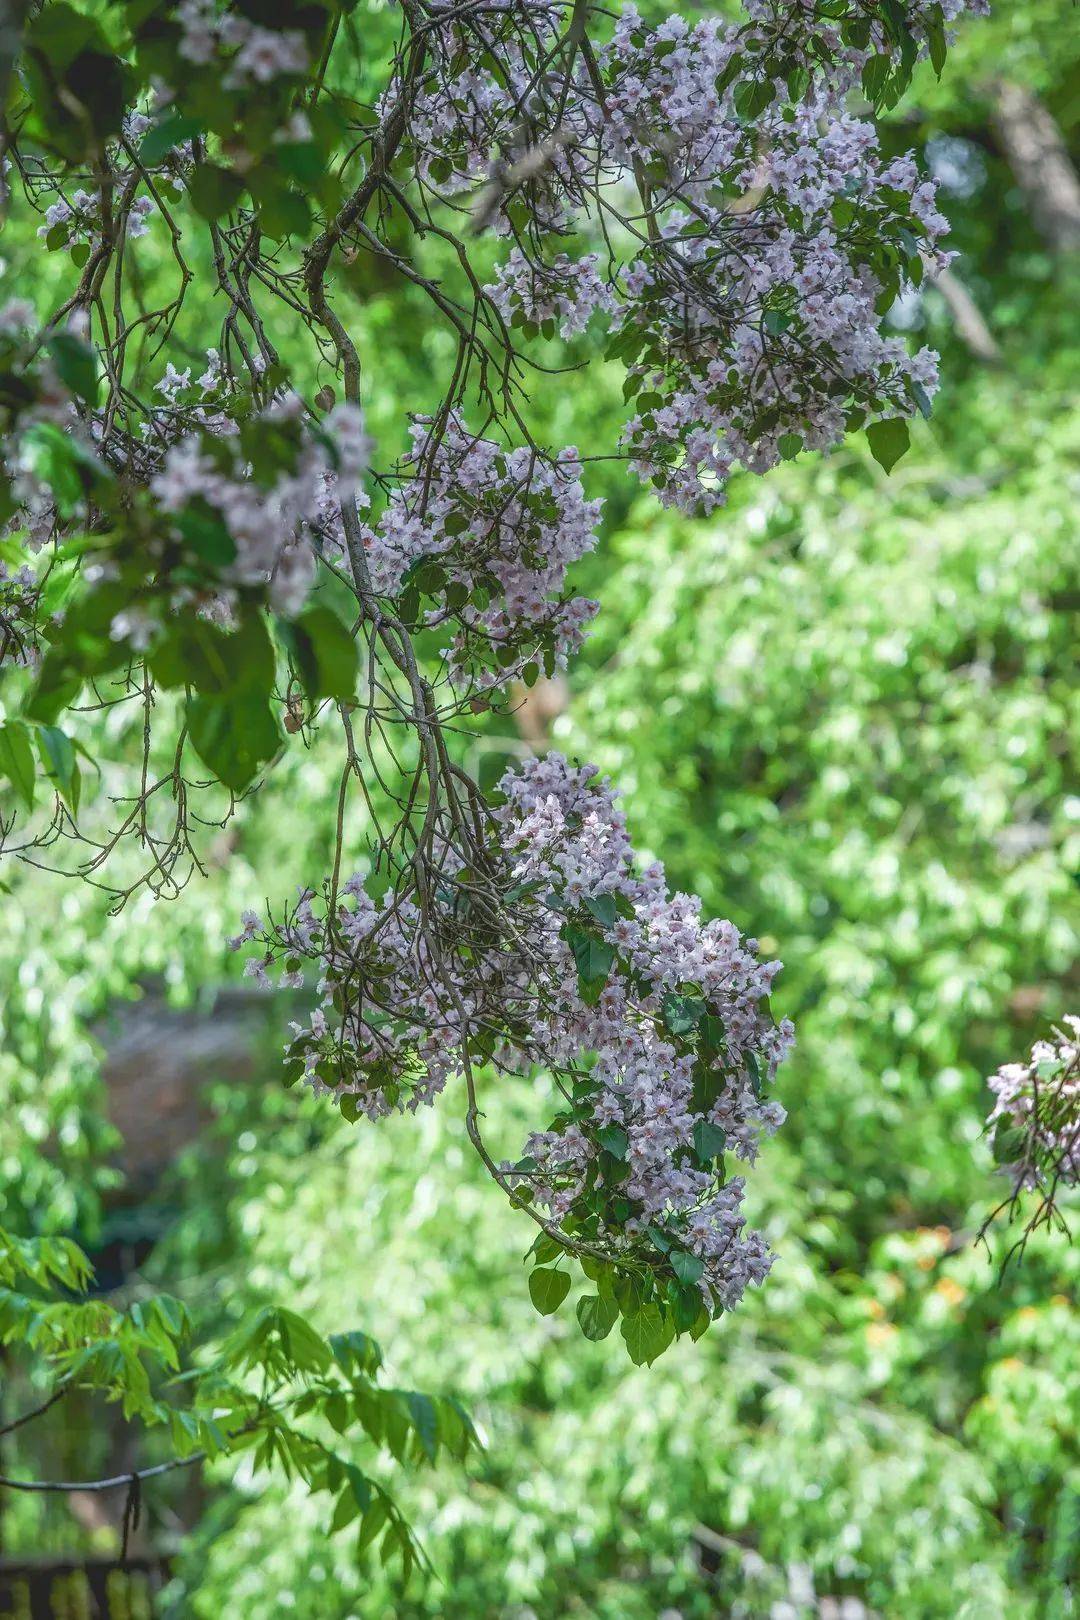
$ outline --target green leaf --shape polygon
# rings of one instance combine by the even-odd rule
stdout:
[[[248,182],[258,209],[260,226],[266,235],[277,241],[291,235],[305,235],[310,229],[312,217],[310,205],[305,195],[290,186],[275,164],[264,164],[249,175]]]
[[[73,744],[64,732],[53,726],[43,725],[38,728],[38,738],[39,750],[46,772],[73,816],[77,815],[80,795],[81,779]]]
[[[709,1326],[711,1318],[707,1309],[703,1303],[689,1330],[693,1341],[699,1340]],[[715,1314],[719,1316],[722,1312],[722,1307],[717,1305]]]
[[[631,1317],[639,1311],[642,1305],[642,1297],[641,1284],[636,1276],[629,1272],[620,1272],[615,1278],[612,1290],[615,1301],[624,1316]]]
[[[318,605],[307,609],[293,624],[295,655],[301,679],[309,698],[328,697],[340,702],[351,701],[356,694],[357,651],[355,642],[342,622],[328,607]]]
[[[221,697],[233,693],[248,692],[268,695],[273,686],[275,667],[274,652],[263,615],[248,611],[235,631],[227,632],[189,612],[171,621],[167,637],[152,649],[148,661],[153,675],[162,687],[174,689],[190,686],[203,695]]]
[[[341,1493],[337,1501],[334,1513],[330,1523],[330,1534],[334,1534],[345,1528],[357,1517],[361,1510],[361,1505],[350,1488],[346,1488]]]
[[[56,0],[42,9],[27,26],[27,41],[48,58],[54,68],[62,72],[68,67],[77,55],[89,46],[105,43],[98,23],[62,0]]]
[[[534,1270],[529,1278],[529,1290],[533,1305],[540,1314],[545,1315],[553,1314],[565,1298],[570,1288],[570,1277],[568,1273],[549,1268],[540,1267]]]
[[[676,1330],[681,1333],[693,1329],[703,1311],[703,1301],[700,1291],[694,1286],[681,1285],[671,1290],[672,1305]]]
[[[459,1460],[463,1459],[476,1438],[471,1422],[462,1408],[453,1399],[442,1397],[435,1402],[436,1408],[439,1441],[451,1456]]]
[[[20,721],[9,721],[0,726],[0,772],[9,780],[28,812],[33,809],[36,774],[32,747],[28,727]]]
[[[230,170],[214,164],[203,163],[196,165],[188,185],[190,199],[195,211],[208,221],[216,221],[236,206],[245,189],[243,182]]]
[[[49,341],[48,349],[59,376],[72,393],[93,406],[97,404],[99,389],[98,360],[93,349],[69,332],[56,332]]]
[[[874,308],[877,315],[886,316],[892,308],[900,292],[900,280],[899,275],[894,269],[883,276],[880,290],[874,302]]]
[[[200,125],[198,120],[188,115],[172,112],[145,134],[141,144],[139,154],[141,162],[148,167],[157,166],[173,147],[183,144],[200,133]]]
[[[405,1398],[416,1434],[421,1446],[429,1461],[434,1462],[436,1458],[438,1439],[438,1427],[435,1407],[431,1397],[423,1393],[411,1391],[406,1393]]]
[[[286,1353],[298,1368],[303,1370],[325,1372],[330,1365],[333,1357],[330,1345],[304,1318],[282,1307],[277,1307],[274,1312],[278,1333]]]
[[[718,94],[722,93],[735,79],[744,66],[744,59],[741,53],[735,52],[729,59],[715,81],[715,87]]]
[[[73,437],[52,422],[34,422],[23,436],[23,452],[32,473],[50,487],[62,517],[71,516],[96,477],[105,471],[93,455]]]
[[[635,1313],[625,1317],[621,1325],[621,1332],[631,1358],[635,1365],[652,1364],[671,1342],[674,1335],[674,1324],[664,1315],[656,1304],[642,1305]]]
[[[711,1055],[723,1052],[726,1048],[726,1031],[723,1019],[714,1014],[706,1013],[699,1023],[699,1046],[702,1053]]]
[[[290,178],[309,188],[325,179],[326,160],[316,141],[282,141],[276,139],[274,143],[274,160]]]
[[[377,1342],[359,1329],[330,1335],[328,1342],[334,1357],[340,1366],[348,1372],[357,1370],[367,1373],[376,1371],[381,1363],[382,1355]]]
[[[628,1150],[628,1134],[622,1127],[613,1124],[604,1127],[597,1132],[597,1139],[602,1147],[614,1157],[621,1160],[626,1158]]]
[[[993,1157],[996,1164],[1015,1163],[1023,1158],[1027,1138],[1023,1130],[1010,1124],[1007,1119],[1003,1118],[998,1121],[993,1138]]]
[[[200,559],[215,568],[226,567],[235,560],[236,552],[235,540],[219,513],[199,496],[187,502],[186,506],[174,519],[175,526],[187,544],[187,549]]]
[[[768,78],[744,82],[736,90],[734,96],[735,107],[740,118],[750,122],[767,108],[775,98],[775,86]]]
[[[556,1239],[545,1232],[540,1232],[529,1251],[538,1265],[542,1265],[561,1256],[565,1251],[564,1246]]]
[[[680,1282],[687,1286],[697,1283],[701,1278],[704,1272],[704,1262],[697,1256],[683,1250],[672,1250],[670,1257],[672,1268]]]
[[[724,1152],[726,1145],[726,1131],[705,1119],[700,1119],[695,1122],[693,1130],[694,1151],[701,1165],[708,1165],[720,1154]]]
[[[893,418],[870,424],[865,431],[873,457],[888,474],[910,447],[909,423],[903,418]]]
[[[235,792],[241,792],[251,783],[261,766],[276,754],[281,740],[276,722],[265,697],[257,694],[234,694],[227,697],[193,697],[187,704],[187,720],[191,742],[202,761],[223,784]]]
[[[684,1036],[691,1034],[698,1026],[705,1012],[705,1003],[700,997],[683,995],[669,990],[662,998],[661,1009],[664,1024],[673,1035]]]
[[[924,419],[929,419],[932,414],[932,402],[924,387],[918,381],[911,381],[910,386],[912,394]]]
[[[876,104],[880,99],[891,74],[892,66],[890,56],[879,54],[870,58],[863,67],[861,79],[864,93],[871,104]]]
[[[410,570],[411,582],[416,584],[419,590],[426,595],[435,596],[441,593],[446,583],[446,572],[440,563],[426,558],[416,567],[415,571]]]
[[[606,983],[615,958],[615,952],[612,946],[571,925],[564,930],[564,936],[573,953],[578,973],[580,994],[585,1002],[591,1005],[596,1003]]]
[[[357,1545],[357,1552],[362,1553],[372,1543],[384,1526],[389,1516],[389,1510],[384,1496],[379,1494],[364,1513]]]
[[[586,898],[585,906],[598,923],[607,928],[613,927],[616,919],[616,906],[614,897],[609,893]]]
[[[576,1313],[581,1330],[585,1337],[594,1341],[600,1341],[608,1336],[618,1316],[618,1309],[613,1300],[605,1299],[598,1295],[586,1295],[577,1302]]]

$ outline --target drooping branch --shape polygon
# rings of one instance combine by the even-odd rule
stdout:
[[[337,0],[286,7],[271,27],[218,0],[166,0],[132,12],[120,47],[87,15],[69,43],[31,21],[28,48],[57,97],[36,109],[24,98],[15,168],[49,251],[66,250],[79,274],[43,326],[22,307],[4,311],[12,440],[28,448],[18,487],[33,562],[0,594],[4,639],[40,661],[8,741],[22,799],[34,813],[33,728],[43,728],[53,812],[23,835],[17,814],[0,823],[9,853],[62,868],[69,847],[87,850],[75,872],[94,883],[134,844],[141,870],[114,892],[117,906],[141,886],[168,897],[203,868],[196,829],[228,821],[285,751],[332,727],[340,748],[334,844],[326,875],[293,906],[243,917],[255,974],[299,989],[308,965],[320,1002],[288,1046],[289,1075],[328,1095],[349,1120],[430,1102],[452,1081],[465,1087],[465,1128],[490,1174],[539,1227],[533,1299],[554,1309],[570,1280],[548,1261],[579,1257],[597,1285],[581,1326],[601,1338],[620,1314],[634,1360],[651,1361],[678,1333],[697,1332],[767,1274],[771,1254],[742,1216],[743,1183],[724,1156],[750,1161],[784,1115],[765,1093],[792,1040],[768,999],[779,964],[636,861],[612,787],[558,756],[526,761],[487,795],[453,757],[471,717],[559,679],[600,605],[573,593],[572,570],[599,538],[587,456],[539,442],[526,386],[530,374],[575,370],[600,349],[620,372],[627,419],[611,453],[673,508],[711,512],[738,466],[758,474],[861,429],[886,472],[909,446],[908,418],[931,411],[937,357],[883,332],[883,313],[910,282],[946,269],[945,221],[912,153],[889,157],[850,95],[893,106],[923,49],[939,69],[961,0],[798,6],[759,0],[743,20],[651,21],[582,0],[402,0],[386,44],[363,61],[363,105]],[[362,417],[365,340],[347,268],[361,255],[450,339],[407,453],[380,467]],[[485,1072],[551,1075],[558,1110],[517,1161],[498,1164],[481,1134]],[[108,819],[85,808],[76,738],[59,724],[76,702],[126,724],[137,779],[110,785]],[[186,233],[197,233],[222,320],[201,376],[185,361],[148,373],[195,279]],[[148,304],[137,245],[160,214],[170,237],[172,292]],[[345,866],[354,795],[371,830],[366,862]],[[126,113],[92,94],[95,73],[138,87]],[[75,574],[72,605],[49,611],[51,567]]]

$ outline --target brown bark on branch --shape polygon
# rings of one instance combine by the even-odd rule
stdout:
[[[967,287],[951,269],[928,273],[928,284],[936,288],[946,305],[958,336],[975,358],[989,365],[999,365],[1002,360],[1001,351],[986,321]]]
[[[1059,128],[1042,102],[1027,87],[999,78],[990,85],[995,129],[1004,153],[1018,183],[1025,194],[1036,227],[1056,255],[1080,250],[1080,181]]]

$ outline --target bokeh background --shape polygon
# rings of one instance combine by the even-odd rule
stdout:
[[[786,963],[773,1004],[797,1022],[798,1046],[777,1087],[791,1117],[754,1172],[753,1209],[781,1256],[767,1285],[697,1345],[682,1342],[651,1370],[632,1368],[619,1340],[584,1342],[569,1311],[541,1320],[530,1307],[521,1260],[531,1237],[470,1154],[453,1096],[420,1118],[351,1128],[279,1086],[277,1047],[289,1010],[245,995],[224,942],[242,908],[322,875],[332,826],[331,750],[292,754],[228,831],[207,838],[209,875],[173,904],[108,914],[103,896],[26,870],[7,873],[9,925],[0,937],[0,1209],[23,1229],[72,1231],[96,1253],[103,1288],[169,1287],[212,1329],[271,1299],[300,1308],[329,1330],[361,1324],[383,1343],[392,1376],[461,1396],[484,1431],[486,1452],[468,1468],[427,1475],[404,1495],[437,1573],[401,1589],[392,1573],[357,1565],[304,1493],[243,1476],[155,1494],[140,1536],[171,1559],[160,1614],[202,1620],[435,1620],[703,1620],[708,1617],[1064,1620],[1080,1611],[1080,1252],[1046,1235],[1002,1275],[1002,1241],[975,1241],[1000,1192],[983,1132],[986,1075],[1076,1007],[1080,796],[1077,688],[1080,290],[1080,23],[1072,0],[999,0],[992,19],[967,26],[939,84],[926,68],[887,128],[891,145],[916,148],[940,180],[959,256],[949,277],[896,307],[892,323],[942,351],[944,383],[933,418],[888,480],[860,444],[733,484],[729,505],[706,522],[665,515],[614,462],[597,461],[589,479],[607,501],[601,550],[581,579],[604,606],[568,689],[542,688],[521,713],[484,718],[462,755],[487,780],[523,749],[555,746],[615,776],[638,844]],[[357,263],[351,320],[369,356],[364,393],[384,458],[400,448],[404,408],[424,408],[447,354],[421,303]],[[11,1560],[115,1553],[116,1525],[98,1504],[0,1500],[0,1553]],[[601,364],[535,385],[532,410],[546,437],[600,456],[618,432],[616,372]],[[132,1440],[112,1416],[89,1407],[3,1457],[53,1475],[125,1456]],[[26,220],[12,219],[1,249],[9,289],[48,298],[59,276]],[[510,1141],[533,1116],[526,1093],[500,1088],[488,1112]],[[198,360],[219,319],[208,297],[177,334],[181,353]],[[359,9],[372,62],[394,26],[388,6]]]

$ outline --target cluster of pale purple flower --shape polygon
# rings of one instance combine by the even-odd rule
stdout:
[[[425,570],[436,569],[433,593],[439,601],[426,620],[432,627],[452,620],[455,634],[447,652],[452,679],[487,689],[519,674],[530,661],[543,661],[549,675],[579,648],[597,603],[564,595],[567,568],[594,546],[601,502],[584,498],[579,454],[570,446],[551,461],[526,448],[507,450],[492,440],[471,434],[454,414],[446,422],[414,424],[412,456],[405,464],[405,481],[393,492],[377,525],[363,530],[372,583],[377,592],[395,596],[414,578],[424,590]]]
[[[575,261],[560,253],[548,264],[535,264],[518,248],[513,248],[507,262],[497,269],[495,282],[484,288],[505,318],[513,324],[516,317],[539,327],[550,335],[557,322],[560,335],[565,341],[584,331],[592,315],[600,309],[613,314],[617,306],[614,294],[597,271],[598,255],[588,254]]]
[[[222,10],[214,0],[181,0],[175,11],[175,17],[182,30],[178,50],[180,56],[197,65],[205,65],[224,52],[233,51],[224,83],[227,88],[240,88],[255,84],[266,84],[283,74],[302,75],[309,65],[309,53],[303,33],[298,30],[266,28],[230,9]]]
[[[193,382],[191,366],[180,372],[170,360],[164,373],[154,386],[154,393],[161,396],[160,405],[155,401],[140,428],[141,437],[161,450],[198,430],[220,435],[236,434],[236,420],[228,408],[229,380],[224,374],[219,350],[211,348],[206,351],[206,367]],[[260,376],[266,367],[260,355],[253,357],[253,368]]]
[[[299,396],[289,393],[267,405],[257,419],[270,433],[284,429],[293,445],[293,457],[269,478],[252,476],[236,426],[218,392],[220,361],[211,350],[208,366],[197,385],[217,402],[210,408],[197,404],[191,408],[201,431],[186,433],[166,449],[161,467],[149,484],[162,512],[179,517],[195,502],[219,515],[236,554],[220,571],[223,586],[268,584],[270,605],[278,612],[292,615],[303,605],[314,576],[316,551],[326,538],[335,544],[341,498],[356,495],[370,456],[370,445],[360,409],[344,402],[334,407],[315,432]],[[170,405],[189,384],[188,375],[170,368],[159,387]]]
[[[356,1099],[351,1111],[372,1117],[434,1100],[484,1035],[500,1069],[546,1066],[571,1105],[547,1130],[530,1136],[522,1159],[501,1169],[504,1184],[531,1200],[552,1224],[618,1259],[645,1255],[656,1266],[677,1252],[680,1280],[698,1285],[707,1301],[734,1306],[748,1282],[763,1280],[772,1259],[761,1234],[744,1230],[742,1177],[725,1178],[723,1151],[752,1162],[760,1139],[783,1123],[784,1109],[759,1097],[792,1043],[792,1025],[773,1021],[767,999],[780,963],[759,961],[756,946],[727,921],[702,922],[698,900],[668,892],[659,864],[640,872],[611,788],[588,765],[575,768],[554,753],[509,772],[501,782],[492,850],[504,912],[504,928],[463,937],[453,852],[445,852],[446,885],[428,903],[424,926],[414,901],[391,892],[376,906],[358,875],[317,907],[311,890],[278,927],[249,912],[232,946],[258,945],[247,971],[265,982],[270,968],[282,964],[284,985],[301,984],[305,959],[319,963],[321,1000],[307,1025],[296,1024],[289,1054],[297,1074],[318,1090]],[[582,977],[581,940],[600,963],[593,982]]]
[[[480,1007],[482,970],[467,974],[434,957],[414,903],[388,892],[379,905],[370,898],[362,872],[345,881],[337,895],[304,889],[278,926],[250,911],[243,913],[242,932],[228,942],[235,951],[253,942],[261,947],[260,955],[247,959],[244,972],[266,988],[270,969],[282,964],[277,986],[288,989],[304,986],[304,962],[317,964],[319,1002],[304,1025],[294,1021],[287,1054],[294,1078],[301,1078],[319,1095],[355,1099],[355,1111],[372,1119],[434,1101],[452,1075],[460,1071],[464,1023]]]
[[[66,233],[62,245],[70,247],[78,243],[89,243],[102,232],[101,196],[81,187],[73,190],[70,201],[63,196],[45,209],[44,221],[38,228],[38,237],[47,237],[59,227],[63,227]],[[154,203],[149,195],[136,195],[127,210],[124,222],[125,235],[133,239],[146,235],[149,229],[149,217],[154,211]]]
[[[658,239],[631,269],[620,325],[639,334],[646,357],[629,368],[640,399],[624,436],[638,472],[657,481],[663,501],[687,509],[710,508],[722,500],[725,481],[735,462],[761,474],[801,448],[831,449],[851,426],[872,416],[908,415],[917,405],[926,410],[937,383],[936,355],[926,348],[911,357],[902,339],[883,336],[879,305],[883,284],[867,259],[877,245],[902,232],[938,267],[949,262],[936,246],[947,227],[935,206],[933,184],[921,180],[910,156],[882,164],[873,125],[836,113],[824,121],[820,104],[809,102],[771,128],[769,149],[740,172],[738,184],[761,199],[735,218],[702,202],[693,215],[676,209],[664,220]],[[852,423],[852,401],[861,415]]]
[[[32,305],[26,298],[8,298],[0,308],[0,337],[12,339],[20,337],[32,327],[34,320],[34,310]]]
[[[670,16],[654,28],[647,27],[632,4],[619,13],[612,39],[602,58],[605,86],[603,149],[607,161],[623,168],[655,162],[663,163],[663,191],[680,192],[684,197],[704,199],[717,180],[729,174],[745,149],[745,132],[726,93],[716,88],[737,51],[738,31],[711,19],[692,26],[679,16]]]
[[[876,8],[872,3],[848,14],[846,30],[835,8],[823,8],[817,0],[744,0],[744,9],[752,25],[745,41],[754,54],[768,62],[770,58],[788,74],[794,66],[830,83],[839,94],[855,86],[868,60],[887,57],[890,47],[885,8]],[[943,41],[949,37],[950,26],[964,14],[985,16],[990,9],[989,0],[903,0],[903,5],[892,6],[892,21],[905,23],[909,40],[919,58],[929,55],[929,40],[937,32]]]
[[[1068,1015],[1062,1020],[1066,1028],[1054,1031],[1054,1040],[1042,1040],[1034,1044],[1028,1062],[1004,1064],[987,1082],[996,1099],[987,1123],[994,1133],[995,1156],[1011,1176],[1016,1190],[1038,1187],[1080,1186],[1080,1017]]]
[[[762,1282],[773,1259],[759,1232],[744,1232],[743,1177],[726,1180],[714,1161],[726,1147],[739,1159],[754,1161],[761,1136],[775,1131],[785,1118],[783,1107],[758,1096],[794,1041],[791,1022],[773,1023],[767,1000],[781,963],[758,960],[756,940],[745,940],[728,920],[703,922],[698,898],[669,892],[659,863],[637,873],[623,816],[607,783],[596,783],[594,766],[571,767],[556,754],[529,763],[502,781],[508,804],[499,814],[516,881],[549,888],[555,905],[545,913],[554,991],[536,1041],[553,1072],[577,1073],[585,1053],[595,1056],[584,1098],[578,1088],[575,1107],[550,1130],[532,1135],[526,1143],[526,1169],[514,1175],[557,1220],[588,1218],[591,1196],[606,1168],[617,1194],[601,1203],[596,1238],[616,1246],[637,1239],[696,1257],[701,1269],[684,1260],[684,1273],[727,1307],[736,1304],[748,1282]],[[576,955],[562,920],[580,914],[617,963],[595,1000],[579,993]]]
[[[910,358],[903,341],[882,336],[883,307],[924,264],[948,264],[938,244],[947,227],[911,157],[882,161],[873,124],[849,116],[842,104],[867,53],[839,51],[826,70],[808,46],[811,80],[797,101],[777,82],[748,119],[739,98],[775,31],[763,25],[758,35],[709,19],[692,26],[675,16],[652,29],[630,5],[619,14],[611,39],[596,51],[594,73],[578,63],[572,95],[543,103],[536,60],[555,47],[560,12],[549,7],[523,21],[510,6],[501,19],[500,74],[486,71],[463,48],[460,73],[433,70],[413,109],[411,126],[417,170],[423,182],[450,196],[490,176],[512,196],[505,174],[530,187],[531,225],[486,290],[503,313],[545,330],[560,320],[564,336],[582,331],[595,311],[611,315],[629,371],[628,392],[642,396],[623,437],[636,471],[656,484],[665,502],[694,510],[715,506],[734,463],[762,472],[801,449],[833,447],[851,425],[927,409],[937,381],[935,356],[927,349]],[[595,256],[545,255],[543,236],[598,211],[609,242],[621,240],[612,198],[631,173],[649,205],[648,240],[638,237],[637,258],[605,282]],[[784,49],[788,56],[818,25],[811,7],[801,20],[784,7]],[[496,206],[495,229],[510,232],[510,213]],[[757,9],[779,26],[775,5]],[[902,260],[880,250],[900,243]],[[910,11],[916,40],[922,13]]]
[[[484,183],[483,217],[516,243],[485,294],[509,324],[572,338],[598,313],[608,317],[634,405],[624,440],[636,471],[687,510],[715,505],[734,464],[760,473],[801,448],[829,448],[852,425],[929,406],[937,364],[880,331],[887,299],[923,261],[942,267],[945,224],[911,157],[882,161],[874,128],[841,105],[879,39],[838,47],[825,67],[808,43],[799,94],[768,65],[778,29],[791,63],[823,23],[815,6],[750,0],[751,29],[671,18],[652,28],[628,5],[596,50],[570,52],[572,85],[551,97],[548,72],[568,7],[511,0],[490,15],[498,72],[478,59],[462,21],[430,13],[426,76],[404,100],[418,179],[449,197]],[[320,1002],[288,1048],[294,1075],[368,1117],[429,1102],[475,1060],[548,1070],[566,1105],[500,1177],[568,1238],[659,1270],[725,1308],[766,1275],[772,1258],[760,1233],[745,1230],[743,1177],[727,1178],[725,1152],[750,1163],[785,1114],[761,1095],[793,1041],[791,1024],[773,1022],[768,997],[777,970],[729,921],[704,921],[696,898],[668,893],[662,867],[639,870],[611,788],[553,753],[503,778],[482,878],[452,844],[428,852],[440,880],[421,894],[406,878],[376,903],[361,875],[304,892],[278,925],[248,912],[234,946],[255,945],[248,971],[297,988],[315,963]],[[567,570],[593,546],[601,503],[585,499],[579,454],[570,447],[553,459],[473,434],[453,415],[417,422],[398,484],[361,536],[373,591],[403,602],[405,622],[447,629],[450,679],[472,690],[555,671],[580,644],[597,604],[566,593]],[[239,425],[217,355],[197,381],[169,366],[143,431],[157,464],[149,489],[179,534],[216,522],[228,541],[217,571],[227,614],[230,587],[267,586],[272,609],[295,614],[308,594],[318,552],[344,547],[340,501],[368,504],[359,484],[371,450],[358,409],[339,405],[319,424],[290,393]],[[309,66],[302,33],[264,28],[211,0],[179,0],[180,55],[196,66],[221,61],[226,86],[255,89]],[[93,197],[80,191],[47,212],[44,234],[63,224],[72,238],[100,230]],[[577,223],[602,227],[609,258],[562,251]],[[137,606],[115,620],[112,633],[144,647],[154,625]],[[1002,1078],[997,1114],[1023,1114],[1024,1085]],[[144,232],[151,201],[134,200],[127,232]]]

